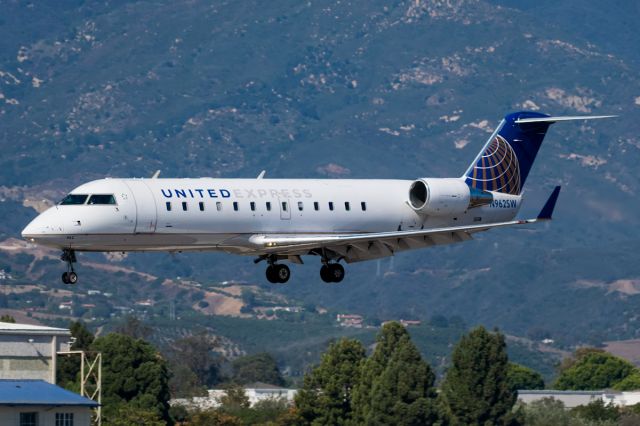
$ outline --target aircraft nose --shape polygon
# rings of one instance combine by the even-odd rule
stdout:
[[[52,207],[35,218],[21,231],[22,237],[33,242],[39,237],[51,234],[59,234],[63,232],[62,222],[58,216],[56,207]]]

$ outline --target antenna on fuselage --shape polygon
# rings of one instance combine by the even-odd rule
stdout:
[[[259,174],[256,179],[263,179],[266,173],[266,170],[262,170]]]
[[[157,179],[161,172],[161,170],[156,170],[156,172],[152,175],[151,179]]]

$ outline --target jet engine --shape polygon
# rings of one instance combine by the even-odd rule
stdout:
[[[411,207],[420,214],[436,216],[461,214],[465,213],[468,209],[484,205],[489,204],[493,201],[493,195],[489,192],[471,188],[466,184],[464,180],[455,178],[421,178],[412,183],[409,190],[409,203]]]

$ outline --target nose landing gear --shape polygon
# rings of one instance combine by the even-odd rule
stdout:
[[[76,284],[78,280],[78,276],[74,270],[73,263],[77,262],[76,256],[74,251],[69,249],[64,249],[60,260],[67,262],[67,272],[62,273],[62,279],[63,283],[68,284]]]

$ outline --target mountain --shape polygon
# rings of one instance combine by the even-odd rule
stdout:
[[[461,175],[505,113],[525,109],[560,114],[619,114],[616,120],[552,125],[528,180],[522,216],[534,216],[554,185],[564,185],[553,222],[521,230],[496,230],[469,243],[402,254],[393,259],[350,265],[342,285],[320,284],[317,259],[309,258],[305,266],[294,266],[291,283],[271,289],[294,299],[339,311],[357,312],[379,321],[399,317],[425,319],[441,314],[461,316],[467,323],[497,326],[513,335],[550,336],[562,346],[636,337],[640,299],[639,229],[640,89],[640,36],[635,28],[640,8],[635,2],[615,1],[600,5],[567,0],[533,2],[450,0],[304,2],[290,1],[101,1],[20,2],[3,0],[0,21],[0,183],[0,240],[14,239],[32,216],[80,183],[105,176],[147,177],[160,168],[164,177],[253,177],[266,168],[268,177],[408,178]],[[203,283],[234,279],[264,284],[263,269],[248,259],[219,254],[134,254],[117,260],[100,255],[80,255],[81,288],[101,285],[126,286],[128,275],[116,276],[85,263],[106,263],[164,278],[184,277]],[[62,262],[28,259],[0,250],[0,269],[11,269],[15,284],[34,281],[33,262],[38,263],[38,282],[58,289]]]

